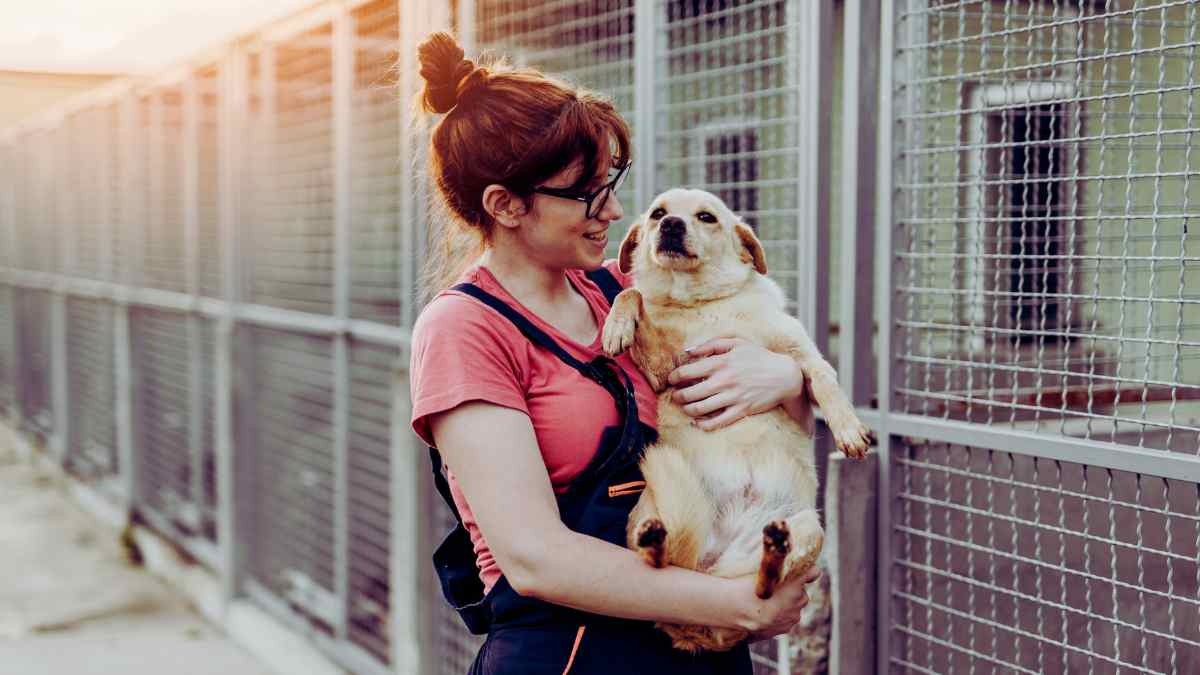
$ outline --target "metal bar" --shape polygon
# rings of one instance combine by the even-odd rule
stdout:
[[[190,72],[181,84],[182,140],[182,172],[180,178],[182,197],[182,212],[184,251],[184,288],[189,300],[189,307],[194,307],[200,293],[199,282],[199,97],[197,76]],[[191,477],[190,483],[191,499],[201,512],[204,501],[204,429],[203,324],[201,317],[194,311],[187,311],[186,315],[188,350],[188,442]],[[222,570],[219,555],[213,565],[216,570]],[[216,543],[219,547],[224,533],[218,531]]]
[[[881,673],[890,671],[892,612],[892,507],[896,493],[893,484],[891,445],[891,420],[893,367],[893,329],[891,315],[895,297],[892,290],[897,272],[896,259],[892,255],[893,192],[892,177],[894,151],[893,140],[893,90],[895,58],[894,49],[897,7],[893,0],[880,0],[879,46],[878,109],[883,112],[878,122],[875,195],[876,202],[875,275],[874,309],[878,324],[878,350],[876,357],[878,420],[877,430],[879,463],[876,540],[877,561],[876,574],[876,590],[875,671]]]
[[[354,17],[343,6],[333,17],[332,73],[333,83],[333,121],[334,241],[334,316],[340,320],[348,320],[350,303],[351,165],[354,81],[355,76]],[[349,402],[350,390],[348,338],[344,332],[339,332],[333,339],[333,359],[334,374],[332,412],[334,470],[334,592],[338,600],[338,613],[335,635],[340,641],[348,638],[350,545],[349,484]]]
[[[1093,439],[1078,438],[922,416],[899,413],[888,414],[887,425],[892,434],[1024,455],[1200,484],[1200,457],[1172,452],[1151,450]],[[876,430],[882,422],[881,415],[874,411],[859,410],[860,419]]]
[[[120,483],[129,509],[138,501],[134,417],[134,385],[129,306],[118,291],[114,310],[114,383],[116,402],[116,418]],[[121,155],[120,177],[121,197],[121,222],[117,224],[116,233],[124,241],[136,237],[135,222],[140,215],[135,203],[141,193],[136,183],[138,163],[136,159],[136,151],[141,145],[136,137],[137,99],[133,93],[126,93],[120,101],[118,112]],[[136,269],[139,264],[136,260],[123,268],[121,276],[126,287],[131,287],[140,282],[140,276]]]
[[[218,222],[222,276],[223,313],[217,317],[214,356],[215,415],[218,530],[225,538],[222,548],[222,595],[227,602],[242,590],[247,557],[246,542],[238,527],[239,503],[244,497],[241,488],[246,477],[238,469],[250,461],[246,455],[253,447],[243,442],[238,423],[247,415],[235,415],[234,406],[247,402],[240,397],[252,394],[240,387],[235,401],[234,372],[239,371],[238,354],[235,350],[235,324],[240,293],[240,267],[238,259],[238,182],[241,176],[241,159],[239,148],[244,138],[241,113],[245,99],[246,55],[241,49],[234,49],[224,59],[219,72],[220,91],[217,138]],[[242,450],[235,455],[235,447]]]
[[[844,4],[841,156],[842,238],[840,328],[839,371],[842,385],[855,405],[866,406],[871,400],[873,324],[873,279],[859,283],[861,269],[875,269],[874,233],[875,229],[876,130],[880,122],[878,112],[879,63],[863,45],[872,43],[878,35],[880,17],[879,0],[850,0]]]
[[[417,51],[420,21],[417,10],[401,3],[398,13],[399,31],[398,99],[404,103],[396,107],[399,115],[398,162],[401,169],[398,173],[399,247],[398,251],[401,298],[400,324],[411,327],[415,322],[418,299],[420,293],[416,262],[424,258],[417,245],[418,222],[424,219],[418,217],[417,198],[417,153],[415,139],[416,126],[412,106],[407,103],[414,100],[419,91]],[[461,35],[463,17],[469,4],[468,0],[459,3],[460,31]],[[464,45],[465,52],[473,55],[473,48]]]
[[[666,47],[659,42],[665,42],[659,26],[659,8],[656,0],[634,0],[634,102],[633,147],[638,148],[633,158],[635,202],[640,205],[648,205],[655,192],[656,178],[656,85],[666,78],[658,73],[659,52]]]
[[[459,0],[457,7],[456,22],[458,42],[468,56],[476,54],[478,48],[476,34],[476,0]]]
[[[798,66],[796,73],[798,90],[806,94],[799,97],[798,118],[799,157],[797,195],[799,210],[797,225],[797,255],[799,274],[794,295],[799,318],[808,329],[819,350],[828,352],[828,304],[829,202],[830,148],[826,141],[830,136],[832,61],[831,41],[833,8],[831,0],[805,0],[791,5],[799,25],[798,43],[788,46]]]
[[[51,380],[54,422],[54,432],[50,440],[50,447],[58,464],[62,464],[66,457],[72,438],[68,373],[68,326],[67,301],[60,284],[56,286],[51,295]],[[42,236],[57,237],[56,262],[52,268],[64,272],[70,269],[70,237],[66,236],[65,218],[66,210],[63,197],[65,182],[58,173],[66,166],[64,126],[47,135],[47,147],[42,148],[43,161],[39,163],[39,180],[47,181],[47,193],[46,213],[51,222],[50,227],[57,232],[44,232]]]

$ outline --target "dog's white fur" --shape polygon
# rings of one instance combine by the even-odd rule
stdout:
[[[786,313],[782,290],[767,277],[763,250],[754,233],[717,196],[698,190],[674,189],[659,195],[620,245],[620,269],[633,273],[633,285],[617,297],[603,329],[603,347],[612,356],[628,349],[657,392],[659,442],[647,450],[641,466],[647,485],[629,520],[628,541],[652,565],[676,564],[727,578],[759,573],[758,595],[768,598],[779,583],[810,568],[820,552],[824,536],[816,509],[817,480],[811,435],[781,407],[745,418],[714,432],[701,431],[673,399],[666,377],[678,364],[683,349],[717,336],[740,337],[793,357],[804,371],[811,395],[823,409],[839,449],[851,456],[862,457],[869,442],[869,434],[838,387],[835,372],[823,358],[798,320]],[[659,624],[682,650],[727,650],[748,635],[744,630]],[[664,234],[663,222],[670,218],[674,234]]]

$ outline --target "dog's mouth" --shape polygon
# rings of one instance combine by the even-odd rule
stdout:
[[[686,258],[693,258],[697,257],[693,253],[689,252],[683,242],[682,237],[676,236],[661,236],[658,241],[657,252],[660,256]]]

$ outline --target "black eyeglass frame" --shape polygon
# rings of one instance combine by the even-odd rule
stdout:
[[[602,210],[607,202],[608,196],[617,191],[623,183],[632,164],[628,159],[622,166],[617,169],[617,175],[611,180],[590,193],[564,188],[557,188],[541,186],[533,188],[532,192],[583,202],[587,205],[585,213],[587,218],[595,218]],[[597,198],[603,194],[604,198],[599,201],[598,205],[593,205]]]

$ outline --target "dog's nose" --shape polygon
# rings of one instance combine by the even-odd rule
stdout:
[[[682,218],[675,216],[666,216],[660,222],[660,226],[662,234],[667,235],[684,235],[686,228],[686,224]]]

